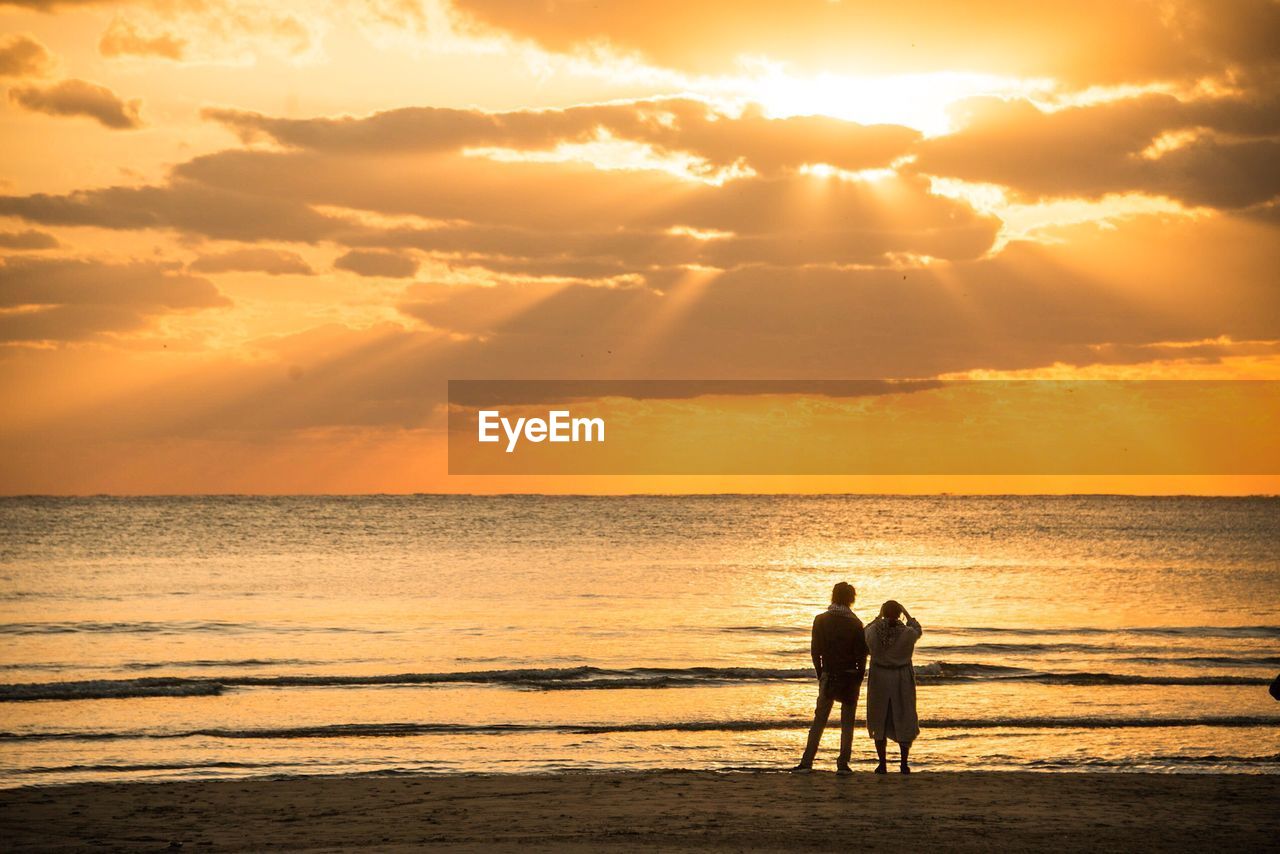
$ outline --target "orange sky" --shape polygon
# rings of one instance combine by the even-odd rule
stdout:
[[[0,458],[0,492],[758,491],[1277,492],[1277,477],[1020,477],[450,478],[444,473],[446,379],[812,379],[968,377],[1280,379],[1280,51],[1280,3],[1264,0],[1062,2],[589,2],[585,0],[316,0],[290,3],[232,0],[0,1]]]

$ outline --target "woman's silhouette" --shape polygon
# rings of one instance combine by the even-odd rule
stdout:
[[[875,741],[879,762],[876,773],[886,773],[886,742],[890,737],[899,744],[901,773],[910,773],[908,758],[911,744],[919,733],[912,656],[915,644],[922,634],[921,626],[898,601],[888,600],[882,607],[878,617],[866,627],[866,637],[871,657],[867,685],[867,720],[869,733]]]

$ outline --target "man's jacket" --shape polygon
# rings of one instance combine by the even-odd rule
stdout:
[[[852,671],[860,682],[865,672],[868,653],[863,624],[849,609],[832,609],[820,614],[814,619],[811,638],[811,653],[814,667],[819,677],[826,673],[834,674]]]

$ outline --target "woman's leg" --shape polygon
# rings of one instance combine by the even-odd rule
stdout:
[[[874,773],[882,774],[887,773],[887,761],[886,757],[887,739],[894,728],[892,726],[893,717],[892,702],[887,706],[885,722],[882,731],[882,737],[876,741],[876,748],[879,763]]]
[[[908,763],[908,759],[911,746],[911,742],[903,742],[899,744],[900,756],[900,769],[902,773],[910,773],[910,768]]]

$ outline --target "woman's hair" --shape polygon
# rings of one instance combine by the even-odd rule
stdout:
[[[879,613],[880,619],[875,625],[881,646],[886,649],[890,648],[897,640],[904,628],[903,624],[898,622],[903,612],[903,606],[895,600],[888,600],[882,606]]]
[[[882,606],[879,613],[881,617],[888,621],[897,621],[901,616],[904,610],[902,605],[895,600],[888,600]]]
[[[831,599],[832,604],[850,606],[856,601],[856,591],[854,587],[848,583],[843,581],[835,584],[832,590]]]

